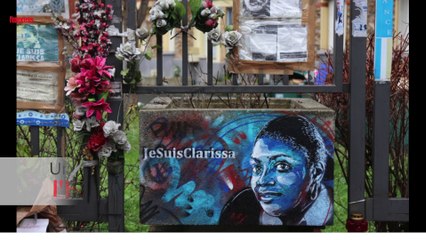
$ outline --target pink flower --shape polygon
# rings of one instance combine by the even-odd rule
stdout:
[[[82,106],[87,108],[86,115],[87,118],[89,118],[93,115],[95,114],[97,120],[101,120],[102,119],[102,115],[104,111],[108,113],[112,113],[112,111],[108,103],[102,98],[96,102],[87,102],[82,104]]]
[[[217,26],[217,21],[213,19],[208,19],[207,21],[206,19],[205,25],[209,27],[212,27],[213,28]]]
[[[77,56],[70,60],[71,68],[72,72],[76,73],[80,72],[80,66],[81,58],[78,56]]]
[[[105,58],[97,56],[94,58],[87,58],[83,60],[81,64],[85,69],[89,69],[92,71],[96,72],[101,77],[105,76],[109,78],[111,78],[112,77],[110,73],[109,74],[108,69],[112,69],[112,66],[105,65],[106,61],[106,58]],[[90,46],[93,47],[93,46],[94,45]]]
[[[204,2],[202,3],[204,8],[209,8],[213,7],[213,2],[210,0],[204,0],[206,1],[202,1]]]
[[[78,87],[80,87],[80,84],[77,83],[75,78],[73,77],[72,76],[69,80],[68,78],[67,85],[64,89],[67,93],[66,92],[66,96],[68,96]]]

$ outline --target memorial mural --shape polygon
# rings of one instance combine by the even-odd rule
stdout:
[[[295,225],[320,226],[332,224],[333,214],[333,160],[334,118],[330,116],[298,114],[293,112],[250,110],[221,111],[217,110],[163,110],[162,111],[142,112],[140,129],[141,133],[141,166],[140,170],[141,192],[140,220],[142,224],[162,225],[238,225],[242,224],[257,225]]]

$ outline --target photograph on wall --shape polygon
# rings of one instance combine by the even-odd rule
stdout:
[[[17,3],[17,10],[16,8],[17,15],[38,16],[51,16],[51,11],[59,14],[65,18],[69,18],[69,0],[17,0],[16,5]]]
[[[241,3],[242,7],[241,16],[243,18],[260,17],[269,18],[267,17],[276,18],[300,18],[302,14],[301,7],[301,0],[242,0]]]
[[[241,46],[239,49],[239,55],[241,60],[256,61],[289,62],[307,62],[307,29],[305,25],[299,24],[283,24],[278,21],[259,21],[251,20],[245,22],[240,25],[240,32],[242,33]]]
[[[218,110],[199,111],[195,110],[163,110],[141,112],[140,132],[140,164],[141,203],[140,210],[140,220],[142,224],[157,225],[260,225],[321,226],[333,224],[333,160],[334,118],[332,114],[324,114],[320,117],[307,114],[298,114],[279,111],[241,110],[224,111]]]
[[[17,48],[16,53],[17,62],[59,62],[59,50],[58,33],[53,25],[39,24],[23,24],[21,25],[17,25],[17,37],[16,44]]]

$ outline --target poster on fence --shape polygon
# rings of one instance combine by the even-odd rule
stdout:
[[[36,16],[46,16],[50,17],[52,12],[56,13],[60,15],[65,18],[69,18],[69,14],[70,10],[69,11],[70,2],[72,3],[75,1],[65,0],[17,0],[16,5],[17,9],[16,10],[17,15]]]
[[[59,62],[59,44],[58,33],[53,25],[43,24],[22,24],[17,26],[17,39],[16,44],[17,48],[16,53],[17,62]]]
[[[263,0],[259,1],[242,0],[238,1],[234,1],[233,9],[236,9],[233,15],[234,29],[242,35],[238,46],[232,50],[232,56],[228,62],[230,71],[235,73],[266,74],[291,74],[295,70],[301,70],[305,71],[314,69],[315,57],[314,45],[315,31],[315,6],[312,1],[304,0],[286,0],[282,1],[274,0]]]
[[[244,110],[193,110],[163,109],[161,110],[142,110],[140,126],[140,183],[141,191],[140,220],[142,224],[157,225],[254,225],[321,226],[333,224],[333,158],[334,114],[300,113],[280,111]]]

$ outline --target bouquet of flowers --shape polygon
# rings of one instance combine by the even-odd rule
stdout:
[[[205,33],[210,31],[218,26],[218,20],[224,16],[224,12],[219,8],[214,6],[212,0],[202,0],[204,1],[198,0],[200,1],[193,1],[189,3],[193,5],[193,14],[195,13],[195,15],[193,15],[193,20],[194,23],[196,28]],[[198,4],[199,4],[198,9],[199,10],[196,10]],[[200,3],[196,3],[197,2],[201,2],[201,5]]]
[[[181,27],[181,22],[182,18],[186,13],[184,6],[181,1],[175,0],[157,0],[154,5],[149,12],[149,19],[153,24],[153,32],[154,34],[158,33],[163,35],[174,28],[178,28]]]
[[[75,108],[73,115],[73,123],[74,131],[80,132],[83,138],[84,146],[83,152],[86,158],[90,160],[95,156],[99,158],[109,158],[111,154],[119,149],[127,151],[130,150],[130,145],[124,132],[118,129],[120,125],[113,121],[106,121],[108,113],[112,112],[109,104],[107,101],[111,86],[110,81],[114,75],[114,67],[106,65],[106,57],[109,53],[111,43],[108,37],[107,29],[112,19],[112,6],[99,3],[95,0],[86,0],[76,4],[76,12],[71,20],[63,21],[54,15],[56,26],[62,33],[74,48],[73,56],[70,63],[73,74],[67,81],[65,89],[66,95],[70,97]]]

